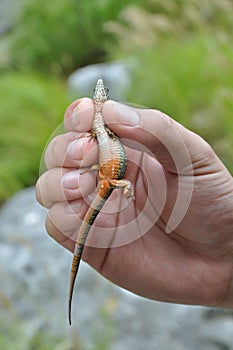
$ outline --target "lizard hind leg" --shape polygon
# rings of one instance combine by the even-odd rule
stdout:
[[[111,185],[115,187],[116,188],[123,188],[124,190],[123,192],[125,196],[129,203],[130,199],[134,200],[135,198],[134,194],[133,187],[130,181],[125,179],[115,180],[117,179],[113,179],[111,180],[110,181]]]
[[[90,167],[90,171],[97,172],[99,171],[99,164],[94,164]]]
[[[94,164],[91,166],[84,166],[79,168],[79,173],[82,174],[89,172],[98,172],[99,170],[99,166],[98,164]]]

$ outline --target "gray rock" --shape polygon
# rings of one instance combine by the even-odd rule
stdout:
[[[148,350],[153,349],[168,350],[210,350],[233,349],[233,317],[232,312],[217,311],[207,308],[161,303],[140,298],[115,286],[106,280],[84,263],[81,266],[73,306],[73,326],[69,329],[67,315],[67,300],[71,255],[52,240],[46,233],[44,227],[46,211],[35,201],[34,188],[29,188],[18,193],[1,208],[0,215],[0,274],[1,278],[0,301],[0,325],[8,323],[11,327],[16,324],[22,326],[26,331],[28,339],[32,338],[39,330],[59,336],[64,344],[81,344],[81,348],[94,348],[94,344],[98,343],[100,348],[108,348],[112,350]]]
[[[131,80],[130,75],[130,71],[129,64],[119,61],[114,62],[90,65],[79,69],[72,74],[71,75],[68,80],[68,87],[70,94],[72,98],[76,98],[82,96],[86,96],[92,98],[93,94],[93,90],[95,86],[98,79],[101,78],[104,80],[105,86],[109,88],[110,92],[110,98],[117,100],[123,101],[125,97],[125,94],[130,85]]]

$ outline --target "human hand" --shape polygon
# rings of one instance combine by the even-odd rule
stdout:
[[[90,231],[82,258],[111,281],[142,296],[163,301],[233,308],[233,181],[232,177],[207,143],[201,138],[159,111],[138,109],[107,101],[104,105],[103,111],[104,119],[109,126],[125,143],[129,161],[125,178],[132,182],[136,199],[126,207],[120,195],[114,192],[108,201],[108,208],[112,208],[110,214],[103,209],[96,220],[97,226]],[[48,233],[57,241],[69,250],[73,252],[75,236],[88,206],[86,197],[95,189],[96,180],[93,174],[86,172],[80,175],[77,169],[91,165],[96,157],[98,147],[92,142],[88,142],[85,132],[91,129],[94,112],[93,102],[87,98],[73,102],[66,112],[64,125],[67,132],[53,139],[47,147],[45,159],[48,170],[39,179],[37,185],[37,197],[40,203],[49,209],[46,224]]]

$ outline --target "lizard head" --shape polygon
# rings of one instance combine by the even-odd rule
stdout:
[[[99,102],[106,102],[104,101],[108,100],[108,89],[104,87],[104,84],[102,79],[98,79],[96,86],[94,90],[94,95],[93,97],[94,101]]]

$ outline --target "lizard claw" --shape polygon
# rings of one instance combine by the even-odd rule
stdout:
[[[87,136],[89,138],[89,142],[92,140],[96,141],[97,140],[96,133],[94,130],[92,130],[88,133],[90,134]]]
[[[135,197],[134,192],[132,186],[130,182],[128,182],[127,186],[124,187],[124,192],[123,192],[129,204],[132,201],[130,200],[135,200]]]

